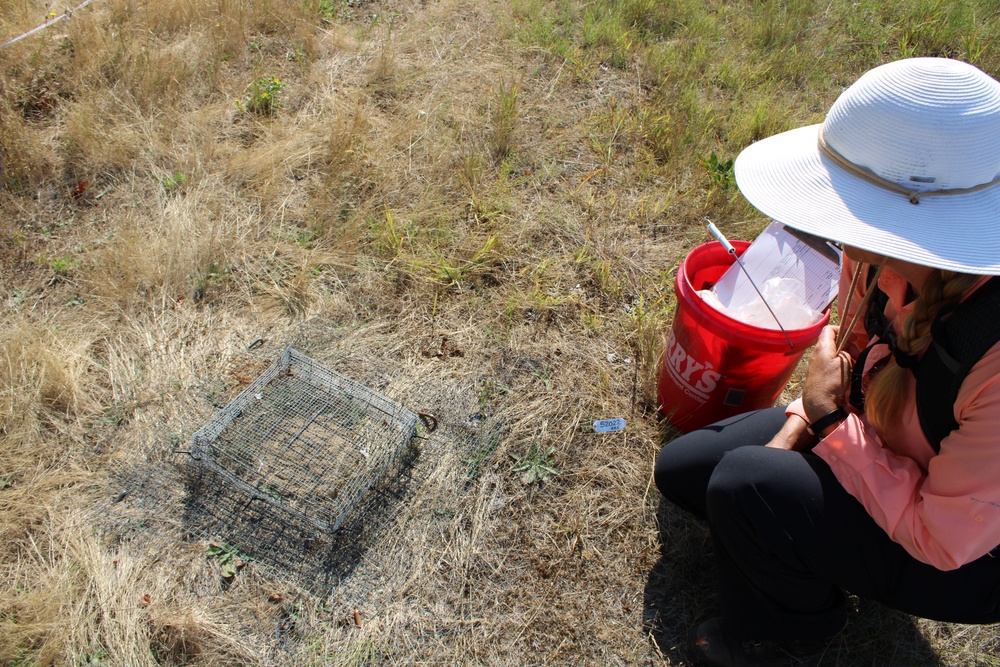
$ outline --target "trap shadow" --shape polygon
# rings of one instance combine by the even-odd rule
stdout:
[[[660,653],[672,664],[694,664],[687,646],[687,632],[698,620],[718,614],[712,541],[707,526],[660,497],[656,515],[662,556],[648,574],[644,591],[643,622],[645,631]],[[872,601],[849,596],[848,626],[813,661],[799,664],[820,667],[868,667],[875,665],[890,667],[947,667],[922,634],[915,618]]]

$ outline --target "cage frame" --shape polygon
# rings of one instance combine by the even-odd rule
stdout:
[[[290,346],[278,356],[274,362],[233,399],[222,408],[191,437],[191,451],[185,452],[197,465],[213,473],[247,497],[246,504],[262,502],[324,533],[336,533],[350,517],[353,511],[386,471],[420,435],[421,424],[429,431],[436,427],[436,418],[426,413],[417,413],[375,390],[336,372]],[[352,404],[359,402],[380,415],[386,425],[397,424],[401,438],[382,455],[382,449],[370,455],[363,447],[358,449],[367,464],[373,458],[377,459],[366,478],[334,512],[324,512],[321,503],[306,501],[290,504],[250,483],[218,460],[216,446],[226,431],[261,400],[264,393],[278,382],[291,376],[315,388],[323,402],[315,413],[285,445],[286,452],[331,404],[325,399],[335,392],[350,397]],[[277,430],[283,417],[278,415],[271,431]],[[320,517],[325,513],[332,517],[328,521]],[[246,466],[240,472],[247,474]]]

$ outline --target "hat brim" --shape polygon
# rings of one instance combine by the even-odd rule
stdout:
[[[747,200],[764,214],[794,228],[851,246],[925,266],[973,274],[1000,275],[1000,185],[969,193],[925,197],[917,204],[910,203],[907,197],[874,184],[841,168],[821,152],[818,143],[819,124],[785,132],[754,143],[739,154],[734,166],[737,185]]]

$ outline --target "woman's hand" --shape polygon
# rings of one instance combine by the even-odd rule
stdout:
[[[836,354],[836,338],[839,327],[825,326],[810,357],[803,389],[803,407],[810,424],[815,421],[844,405],[846,393],[850,386],[853,361],[847,351]]]
[[[794,414],[789,416],[781,429],[766,446],[768,447],[793,451],[807,451],[817,444],[818,438],[808,433],[807,424],[802,418]]]

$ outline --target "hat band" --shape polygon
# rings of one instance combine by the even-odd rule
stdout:
[[[818,144],[822,153],[843,169],[875,185],[905,196],[914,205],[919,204],[921,198],[931,196],[954,195],[967,194],[982,190],[1000,183],[1000,175],[989,182],[966,188],[956,188],[922,191],[909,189],[897,183],[884,178],[867,169],[848,160],[825,142],[821,125],[818,135]]]

